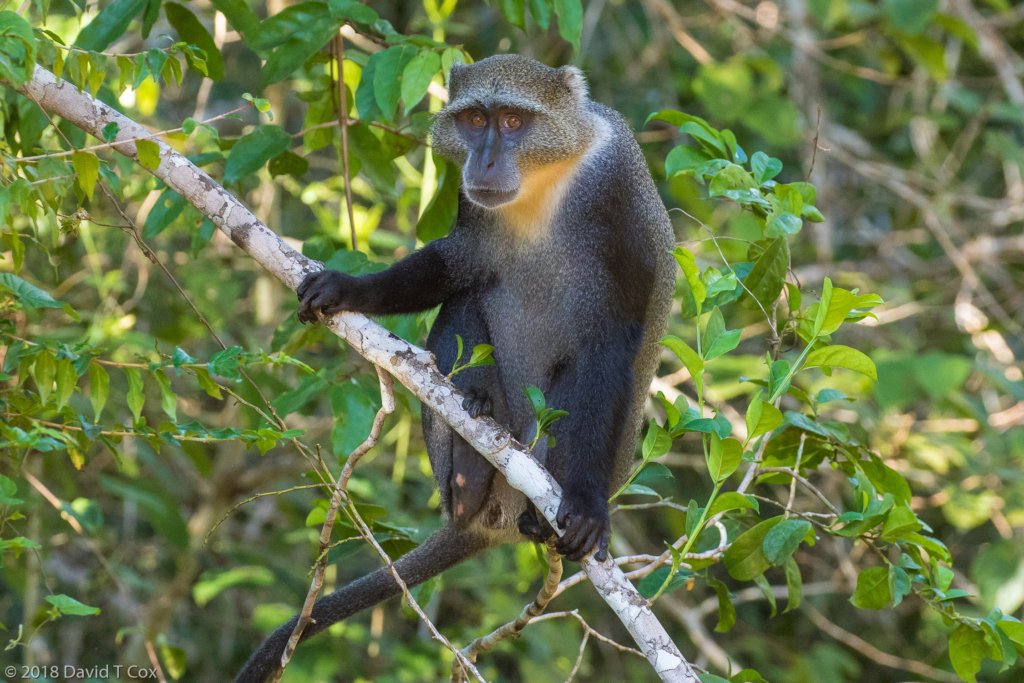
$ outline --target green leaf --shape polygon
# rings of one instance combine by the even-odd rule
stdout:
[[[802,576],[798,564],[791,555],[785,562],[784,566],[787,584],[788,594],[788,599],[787,606],[784,612],[788,612],[798,608],[802,600]]]
[[[238,140],[231,149],[225,166],[224,177],[225,184],[232,184],[257,171],[268,161],[290,147],[291,143],[291,137],[283,128],[273,125],[263,124],[255,128],[252,132]]]
[[[745,289],[740,299],[740,303],[750,308],[764,308],[766,311],[779,296],[782,290],[785,276],[789,265],[789,249],[786,237],[781,237],[774,240],[756,261],[751,271],[744,281]]]
[[[373,74],[373,89],[376,102],[387,121],[393,121],[400,96],[402,87],[402,81],[401,77],[407,65],[417,54],[417,50],[414,46],[407,44],[401,44],[392,46],[375,56],[375,68]]]
[[[887,565],[871,567],[860,572],[857,579],[857,586],[849,600],[857,608],[879,610],[888,606],[892,598],[889,586],[889,571]]]
[[[152,170],[156,170],[160,164],[160,148],[158,143],[152,140],[137,140],[135,143],[139,162],[143,167]]]
[[[698,395],[702,395],[703,391],[703,384],[704,362],[696,352],[683,340],[673,335],[668,335],[659,342],[661,344],[667,347],[678,357],[690,373],[695,385]]]
[[[678,247],[674,250],[673,255],[679,264],[690,287],[693,296],[697,312],[696,314],[699,318],[703,304],[707,297],[706,288],[701,278],[700,270],[695,263],[694,255],[689,251],[682,247]]]
[[[377,190],[385,194],[391,194],[394,190],[396,182],[393,163],[385,151],[379,139],[370,131],[368,126],[360,125],[350,127],[348,132],[350,149],[360,162],[362,171]]]
[[[455,222],[458,205],[459,187],[461,179],[461,169],[456,165],[435,154],[433,158],[438,174],[437,180],[438,184],[434,194],[416,225],[416,237],[424,243],[446,236]]]
[[[309,164],[306,159],[290,151],[285,150],[270,160],[268,168],[272,178],[282,175],[291,175],[296,178],[301,178],[308,171]]]
[[[709,579],[707,584],[715,590],[718,600],[718,623],[715,628],[715,632],[724,633],[729,631],[735,625],[736,619],[736,610],[731,600],[731,596],[725,583],[716,579]]]
[[[638,592],[644,597],[648,599],[652,597],[661,589],[671,572],[671,567],[664,566],[657,569],[650,574],[641,579],[637,586]],[[686,585],[694,573],[684,568],[677,571],[663,593],[671,593]]]
[[[147,216],[143,229],[143,239],[149,239],[159,234],[170,225],[180,216],[187,206],[186,200],[168,186],[160,195]]]
[[[529,0],[530,14],[542,31],[548,31],[552,6],[552,0]]]
[[[782,515],[761,522],[738,537],[727,550],[723,559],[729,573],[733,578],[743,581],[753,580],[772,565],[764,555],[763,542],[769,531],[776,525],[783,521]]]
[[[912,34],[922,33],[931,21],[939,5],[938,0],[885,0],[883,5],[885,13],[890,22],[903,33]]]
[[[160,389],[162,401],[162,408],[167,415],[171,418],[172,422],[176,422],[176,402],[177,398],[171,387],[169,378],[161,368],[153,371],[154,376]]]
[[[98,422],[109,393],[110,378],[108,372],[98,363],[94,361],[89,365],[90,400],[94,413],[94,422]]]
[[[100,609],[86,605],[66,595],[60,594],[46,596],[46,601],[53,605],[59,610],[61,614],[83,616],[100,614]]]
[[[141,411],[145,401],[143,390],[143,380],[140,371],[136,368],[127,368],[123,368],[129,384],[129,389],[127,393],[127,405],[133,414],[136,421],[140,420]]]
[[[167,2],[163,5],[168,21],[178,34],[181,40],[202,49],[206,54],[206,74],[214,81],[222,80],[224,73],[223,58],[213,38],[204,26],[190,10],[181,4],[171,2]]]
[[[21,305],[30,308],[61,308],[78,322],[80,319],[77,313],[66,303],[56,300],[48,293],[40,289],[11,273],[0,273],[0,291],[10,292]]]
[[[17,486],[14,481],[5,476],[0,473],[0,505],[8,505],[12,506],[21,504],[25,501],[13,497],[17,492]]]
[[[746,415],[747,441],[757,438],[761,435],[772,431],[781,425],[783,420],[783,414],[772,404],[758,399],[751,402]]]
[[[782,393],[788,389],[786,385],[791,367],[789,361],[784,359],[780,359],[772,362],[769,372],[769,391],[770,399],[774,400],[778,398]]]
[[[643,466],[633,481],[638,484],[643,482],[647,482],[658,479],[675,479],[670,469],[660,463],[650,462]]]
[[[231,26],[244,36],[247,42],[257,32],[260,22],[257,16],[250,8],[245,0],[211,0],[214,7],[224,14]]]
[[[702,150],[686,145],[681,145],[672,149],[666,158],[665,174],[669,177],[683,173],[692,172],[710,159],[710,156]]]
[[[42,404],[46,405],[56,377],[56,361],[53,355],[48,351],[44,351],[37,355],[35,361],[33,368],[33,374],[37,387],[40,398]]]
[[[846,346],[838,345],[819,347],[808,354],[805,364],[805,368],[816,367],[837,367],[852,370],[867,376],[874,380],[878,379],[876,368],[872,360],[862,352]]]
[[[171,647],[165,642],[160,642],[160,657],[168,674],[175,680],[180,679],[184,674],[186,669],[187,661],[186,653],[183,649]]]
[[[729,164],[724,168],[716,173],[709,185],[709,195],[713,197],[718,196],[728,196],[729,192],[753,190],[757,187],[750,173],[737,164]],[[688,126],[696,126],[691,122]]]
[[[379,21],[379,16],[375,10],[364,4],[355,0],[329,0],[328,4],[331,16],[336,19],[343,20],[348,20],[369,25],[372,25]]]
[[[274,48],[260,72],[258,86],[261,90],[271,84],[283,81],[289,78],[312,57],[334,36],[340,26],[338,22],[314,15],[311,28],[296,31],[287,36],[283,43]],[[320,3],[302,3],[292,8],[301,7],[311,9],[309,5],[316,7]]]
[[[777,607],[775,595],[770,584],[764,575],[760,574],[753,579],[755,583],[770,606],[770,616],[775,618],[777,611]]]
[[[759,151],[753,154],[750,160],[752,171],[757,185],[760,185],[776,176],[781,172],[783,164],[779,159],[770,157],[763,152]]]
[[[949,647],[950,659],[957,674],[968,683],[976,683],[976,675],[981,669],[981,664],[983,659],[990,656],[992,648],[986,641],[984,632],[980,629],[976,629],[964,623],[959,623],[950,636]]]
[[[716,305],[708,323],[703,342],[704,360],[709,361],[735,349],[740,341],[742,330],[725,330],[723,321],[720,329],[716,326],[713,332],[711,325],[717,314],[717,319],[721,321],[722,315]]]
[[[132,19],[147,6],[149,0],[116,0],[108,5],[80,31],[75,41],[74,46],[84,50],[100,52],[107,48],[110,44],[122,37]]]
[[[36,57],[36,39],[31,26],[27,21],[13,11],[0,11],[0,78],[7,80],[16,87],[21,85],[32,78]]]
[[[911,579],[905,570],[894,565],[889,565],[888,578],[889,590],[892,597],[894,606],[899,605],[902,601],[903,597],[909,594],[911,590]]]
[[[372,426],[377,410],[382,406],[378,389],[346,382],[331,387],[327,392],[335,420],[335,425],[331,433],[332,448],[339,461],[345,458],[364,441]],[[311,393],[315,398],[316,392]]]
[[[923,525],[910,508],[905,505],[897,505],[892,510],[887,517],[882,529],[882,535],[884,539],[892,542],[898,534],[910,532],[916,532],[922,529]]]
[[[720,482],[736,471],[742,459],[742,444],[734,438],[721,439],[716,431],[710,434],[710,442],[707,462],[710,476],[715,483]]]
[[[573,45],[573,54],[578,54],[582,30],[583,10],[581,0],[553,0],[554,12],[558,19],[559,35]]]
[[[781,565],[792,556],[803,539],[811,529],[811,524],[803,520],[789,519],[780,523],[771,529],[766,536],[763,545],[765,558],[774,565]]]
[[[112,121],[105,125],[102,131],[102,135],[104,140],[109,143],[115,141],[120,130],[117,122]]]
[[[507,21],[525,32],[525,4],[524,0],[498,0],[498,5],[501,12]]]
[[[642,445],[642,456],[644,462],[661,456],[668,452],[672,444],[672,440],[668,433],[656,423],[654,419],[651,419],[648,430]]]
[[[756,509],[755,504],[747,497],[737,492],[726,492],[716,497],[708,512],[709,519],[718,514],[732,510],[743,509]]]
[[[199,607],[203,607],[225,590],[233,586],[246,584],[264,586],[268,586],[274,584],[274,574],[270,569],[260,566],[241,566],[223,571],[209,571],[203,573],[193,587],[193,598]]]
[[[421,101],[426,94],[431,81],[441,68],[441,60],[439,55],[431,50],[421,50],[406,66],[402,74],[401,87],[401,98],[405,105],[404,111],[406,115]]]
[[[76,386],[78,377],[76,370],[72,361],[67,358],[63,358],[57,361],[55,378],[56,382],[56,395],[57,411],[61,410],[65,406],[72,395]]]
[[[314,398],[322,395],[327,386],[326,380],[318,374],[303,375],[298,387],[281,393],[270,403],[281,417],[297,411]]]

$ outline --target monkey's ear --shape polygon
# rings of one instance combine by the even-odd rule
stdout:
[[[564,66],[558,69],[567,87],[577,100],[582,101],[588,97],[588,87],[585,76],[581,70],[574,66]]]
[[[454,99],[455,92],[461,84],[461,76],[463,72],[467,67],[466,65],[458,61],[454,61],[447,76],[450,99]]]

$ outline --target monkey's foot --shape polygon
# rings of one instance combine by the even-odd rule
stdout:
[[[606,560],[610,531],[610,522],[606,500],[601,496],[590,494],[582,494],[565,487],[556,522],[565,533],[556,541],[556,549],[568,559],[574,561],[581,561],[591,550],[595,550],[595,560],[602,561]]]
[[[530,502],[518,520],[518,528],[520,532],[532,542],[542,544],[546,543],[547,539],[553,536],[555,532],[547,520],[537,514],[535,507]]]
[[[484,416],[491,416],[493,407],[491,399],[486,391],[478,389],[469,389],[464,392],[465,396],[462,406],[473,418]]]

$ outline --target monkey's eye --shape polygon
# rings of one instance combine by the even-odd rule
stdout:
[[[486,118],[479,112],[472,115],[470,119],[470,123],[475,127],[484,127],[486,124]]]
[[[521,124],[521,119],[516,115],[509,115],[504,118],[503,127],[509,129],[517,129]]]

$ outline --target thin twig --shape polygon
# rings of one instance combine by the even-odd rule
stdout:
[[[831,502],[812,484],[805,478],[789,467],[767,467],[758,469],[757,474],[774,473],[781,473],[789,475],[802,484],[810,491],[816,495],[837,517],[840,514]]]
[[[544,583],[534,601],[525,607],[517,619],[502,626],[486,636],[475,639],[461,650],[466,659],[475,663],[479,654],[489,651],[504,640],[518,638],[531,620],[541,615],[555,595],[559,585],[563,570],[561,555],[556,550],[553,542],[548,541],[547,546],[547,556],[548,570]],[[451,678],[454,683],[461,683],[466,680],[464,671],[457,660],[453,663]]]
[[[795,477],[790,481],[789,499],[784,511],[784,518],[788,519],[790,515],[795,498],[795,491],[797,481]],[[793,470],[798,473],[803,454],[807,433],[802,431],[801,435],[795,463]]]
[[[55,158],[72,155],[79,152],[91,152],[102,149],[113,148],[117,151],[117,146],[146,140],[182,131],[182,127],[155,132],[147,136],[122,140],[76,149],[26,157],[20,157],[13,159],[19,163],[27,163],[49,158]],[[214,117],[200,123],[207,124],[212,122],[251,108],[252,104],[244,106]]]
[[[815,166],[816,158],[816,153],[819,147],[818,143],[820,134],[820,126],[821,112],[822,108],[820,102],[817,106],[816,132],[813,141],[812,161],[804,182],[809,182]]]
[[[815,624],[820,629],[841,642],[852,648],[864,656],[886,667],[907,671],[945,683],[960,683],[960,678],[954,674],[917,661],[897,656],[884,652],[857,636],[843,629],[830,621],[816,609],[805,601],[800,607]]]
[[[344,55],[344,40],[340,31],[334,36],[334,49],[336,58],[337,74],[337,86],[339,102],[338,110],[339,124],[341,131],[343,176],[347,210],[350,224],[351,248],[354,251],[358,249],[353,203],[348,153],[348,116],[347,87],[344,81],[343,67]]]
[[[279,668],[272,677],[271,683],[277,683],[281,678],[299,642],[305,627],[310,623],[312,610],[323,581],[327,564],[327,551],[330,545],[331,534],[338,510],[343,500],[348,498],[346,488],[354,466],[361,456],[376,445],[384,420],[395,410],[395,401],[393,393],[393,377],[378,367],[382,404],[375,417],[368,437],[351,454],[334,488],[319,539],[319,552],[313,578],[297,622],[282,654]]]

